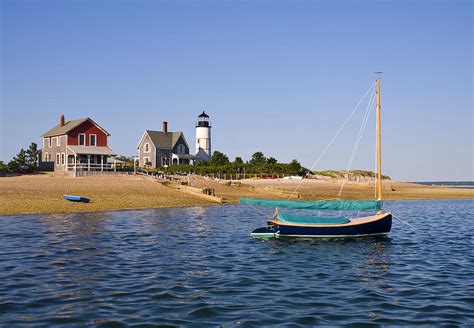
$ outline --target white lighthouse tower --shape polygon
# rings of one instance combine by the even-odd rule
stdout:
[[[196,126],[196,152],[195,156],[207,161],[211,159],[211,126],[209,120],[209,116],[203,111],[198,117],[198,122]]]

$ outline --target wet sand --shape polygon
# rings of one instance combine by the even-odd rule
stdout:
[[[383,182],[383,199],[392,200],[440,199],[463,198],[474,198],[474,189],[449,188],[447,187],[431,186],[387,180]],[[338,198],[339,191],[341,186],[341,180],[325,181],[313,179],[297,180],[271,179],[262,179],[258,180],[245,180],[245,183],[257,187],[266,187],[287,190],[293,192],[297,187],[297,191],[302,199],[311,200],[316,200]],[[352,200],[361,199],[375,199],[374,183],[356,183],[352,182],[345,185],[339,198]]]
[[[27,175],[0,178],[0,215],[7,215],[31,213],[48,213],[81,212],[149,208],[190,206],[215,205],[214,201],[188,193],[182,190],[170,187],[156,180],[130,175],[103,175],[77,178],[48,173],[47,174]],[[183,181],[189,181],[191,186],[199,188],[214,188],[216,196],[221,197],[224,203],[238,203],[239,198],[244,197],[288,199],[296,187],[301,184],[291,198],[298,198],[305,200],[333,199],[337,197],[340,185],[336,182],[331,182],[316,180],[245,180],[233,183],[206,179],[198,177],[182,177]],[[469,198],[474,198],[474,190],[428,186],[390,181],[384,183],[384,199],[398,200],[403,199]],[[373,184],[347,184],[344,189],[340,199],[374,199]],[[63,199],[64,194],[78,195],[90,198],[92,202],[87,204],[70,202]]]

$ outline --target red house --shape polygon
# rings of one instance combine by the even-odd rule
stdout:
[[[108,145],[108,137],[111,135],[104,129],[90,118],[86,118],[68,121],[65,121],[64,115],[61,115],[59,124],[42,135],[43,141],[43,145],[41,157],[41,164],[45,167],[54,168],[54,171],[106,171],[112,168],[110,164],[116,154]]]

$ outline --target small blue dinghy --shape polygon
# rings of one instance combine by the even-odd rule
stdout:
[[[86,203],[90,202],[90,199],[88,198],[83,197],[79,196],[67,195],[63,195],[64,199],[69,200],[67,201],[78,202]]]

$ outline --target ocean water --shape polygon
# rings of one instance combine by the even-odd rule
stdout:
[[[115,327],[137,325],[227,326],[379,325],[474,325],[474,200],[435,200],[431,201],[387,201],[385,208],[412,224],[416,229],[394,220],[391,235],[380,238],[315,240],[259,240],[249,237],[250,231],[265,224],[264,215],[247,206],[225,206],[127,211],[83,214],[35,215],[0,217],[0,326],[80,326]]]

